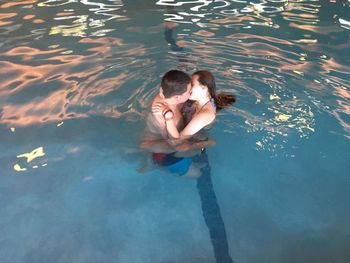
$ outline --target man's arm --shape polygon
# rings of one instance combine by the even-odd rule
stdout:
[[[175,147],[175,150],[179,152],[184,152],[198,150],[206,147],[211,145],[215,145],[216,143],[216,141],[212,139],[208,139],[204,141],[193,141],[187,140],[183,143],[182,144]]]
[[[147,152],[158,153],[171,153],[175,151],[174,147],[168,144],[166,140],[162,139],[143,139],[140,144],[140,148],[149,151]]]
[[[167,140],[167,137],[165,131],[165,123],[163,118],[163,120],[158,116],[154,114],[150,113],[147,117],[146,122],[147,120],[146,128],[142,135],[139,146],[142,149],[155,153],[155,152],[170,153],[175,151],[173,144]]]

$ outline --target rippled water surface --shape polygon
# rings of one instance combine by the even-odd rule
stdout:
[[[225,0],[161,0],[157,1],[123,0],[17,0],[0,2],[0,255],[1,262],[236,262],[257,263],[303,262],[350,263],[350,142],[350,5],[349,1]],[[199,69],[210,70],[216,77],[218,89],[236,94],[238,99],[235,105],[221,112],[211,133],[217,144],[206,151],[208,168],[201,179],[187,179],[170,175],[159,169],[143,174],[136,171],[146,159],[137,146],[144,124],[145,113],[157,92],[162,75],[172,67],[191,73]]]

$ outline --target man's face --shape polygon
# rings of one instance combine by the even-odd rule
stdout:
[[[177,96],[178,98],[177,97],[177,101],[180,105],[180,103],[183,103],[188,100],[191,94],[192,86],[190,82],[187,86],[187,88],[186,92],[185,92],[182,94]]]

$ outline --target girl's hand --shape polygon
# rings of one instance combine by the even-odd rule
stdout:
[[[158,115],[162,115],[163,111],[165,111],[169,109],[169,108],[166,104],[158,102],[152,105],[152,113]]]
[[[160,115],[164,117],[164,119],[171,119],[173,117],[173,113],[170,108],[166,104],[158,102],[154,104],[153,103],[152,109],[152,113],[156,115]]]

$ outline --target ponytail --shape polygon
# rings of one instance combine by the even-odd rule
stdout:
[[[214,100],[216,104],[218,110],[224,109],[232,104],[236,101],[236,96],[231,94],[227,94],[221,93],[214,97]]]

